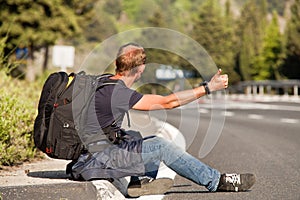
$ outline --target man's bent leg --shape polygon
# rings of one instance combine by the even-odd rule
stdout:
[[[173,180],[169,178],[162,178],[156,179],[160,163],[160,160],[155,160],[157,161],[145,163],[145,176],[138,177],[136,176],[132,176],[128,186],[127,192],[130,197],[137,197],[145,195],[149,195],[162,194],[166,192],[172,187],[173,187]]]
[[[203,163],[180,148],[174,144],[162,138],[158,137],[155,137],[144,140],[143,144],[142,153],[142,157],[145,164],[151,162],[158,160],[164,162],[167,166],[173,170],[178,174],[198,184],[206,187],[210,191],[216,191],[217,189],[220,178],[220,172],[214,169]]]

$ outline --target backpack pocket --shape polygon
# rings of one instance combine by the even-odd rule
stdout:
[[[58,157],[62,159],[72,160],[77,159],[80,155],[82,147],[81,143],[77,140],[79,140],[79,138],[73,138],[75,137],[71,134],[75,131],[77,131],[75,129],[71,130],[72,129],[62,127],[60,135],[61,135],[61,138],[56,138],[55,143],[54,152],[54,156]]]
[[[83,148],[83,146],[79,137],[77,131],[74,126],[74,123],[69,121],[60,119],[56,114],[54,111],[51,122],[53,125],[49,131],[50,132],[51,130],[51,137],[46,138],[48,139],[47,143],[51,148],[51,154],[47,154],[51,157],[60,159],[73,160],[77,159],[80,155],[81,151]]]

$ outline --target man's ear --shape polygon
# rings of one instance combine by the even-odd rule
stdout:
[[[129,76],[134,77],[132,76],[136,76],[138,71],[138,67],[135,67],[131,69],[127,71],[126,70],[126,75]]]

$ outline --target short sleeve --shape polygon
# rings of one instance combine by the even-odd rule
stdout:
[[[111,101],[112,103],[111,107],[114,113],[117,113],[121,111],[123,112],[125,111],[126,112],[132,108],[143,96],[142,94],[135,91],[122,85],[116,85],[113,90]]]
[[[134,91],[131,96],[129,103],[129,109],[130,109],[144,96],[142,94],[135,91]]]

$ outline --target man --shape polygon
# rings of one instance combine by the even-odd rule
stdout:
[[[115,75],[101,79],[99,85],[104,84],[96,91],[95,98],[95,104],[90,107],[92,112],[96,114],[97,120],[103,132],[99,134],[98,130],[90,131],[101,135],[106,135],[105,139],[95,141],[95,146],[98,145],[100,150],[83,154],[80,157],[72,168],[72,175],[76,178],[81,178],[88,180],[103,178],[118,178],[128,176],[133,176],[128,187],[128,196],[135,197],[148,194],[164,194],[174,183],[169,179],[164,178],[155,180],[159,163],[162,162],[178,174],[200,185],[205,186],[210,192],[219,191],[244,191],[249,189],[255,182],[255,176],[251,174],[223,174],[198,160],[172,143],[160,137],[153,136],[145,138],[141,138],[133,136],[129,133],[120,128],[125,114],[131,109],[147,111],[151,110],[166,109],[171,109],[184,105],[212,92],[223,89],[228,87],[228,77],[226,74],[222,75],[220,70],[215,74],[209,82],[193,89],[178,92],[165,96],[150,94],[141,94],[129,88],[141,77],[145,67],[146,56],[144,49],[140,46],[134,43],[130,43],[120,47],[116,60],[116,71]],[[96,127],[98,126],[89,119],[90,127]]]

